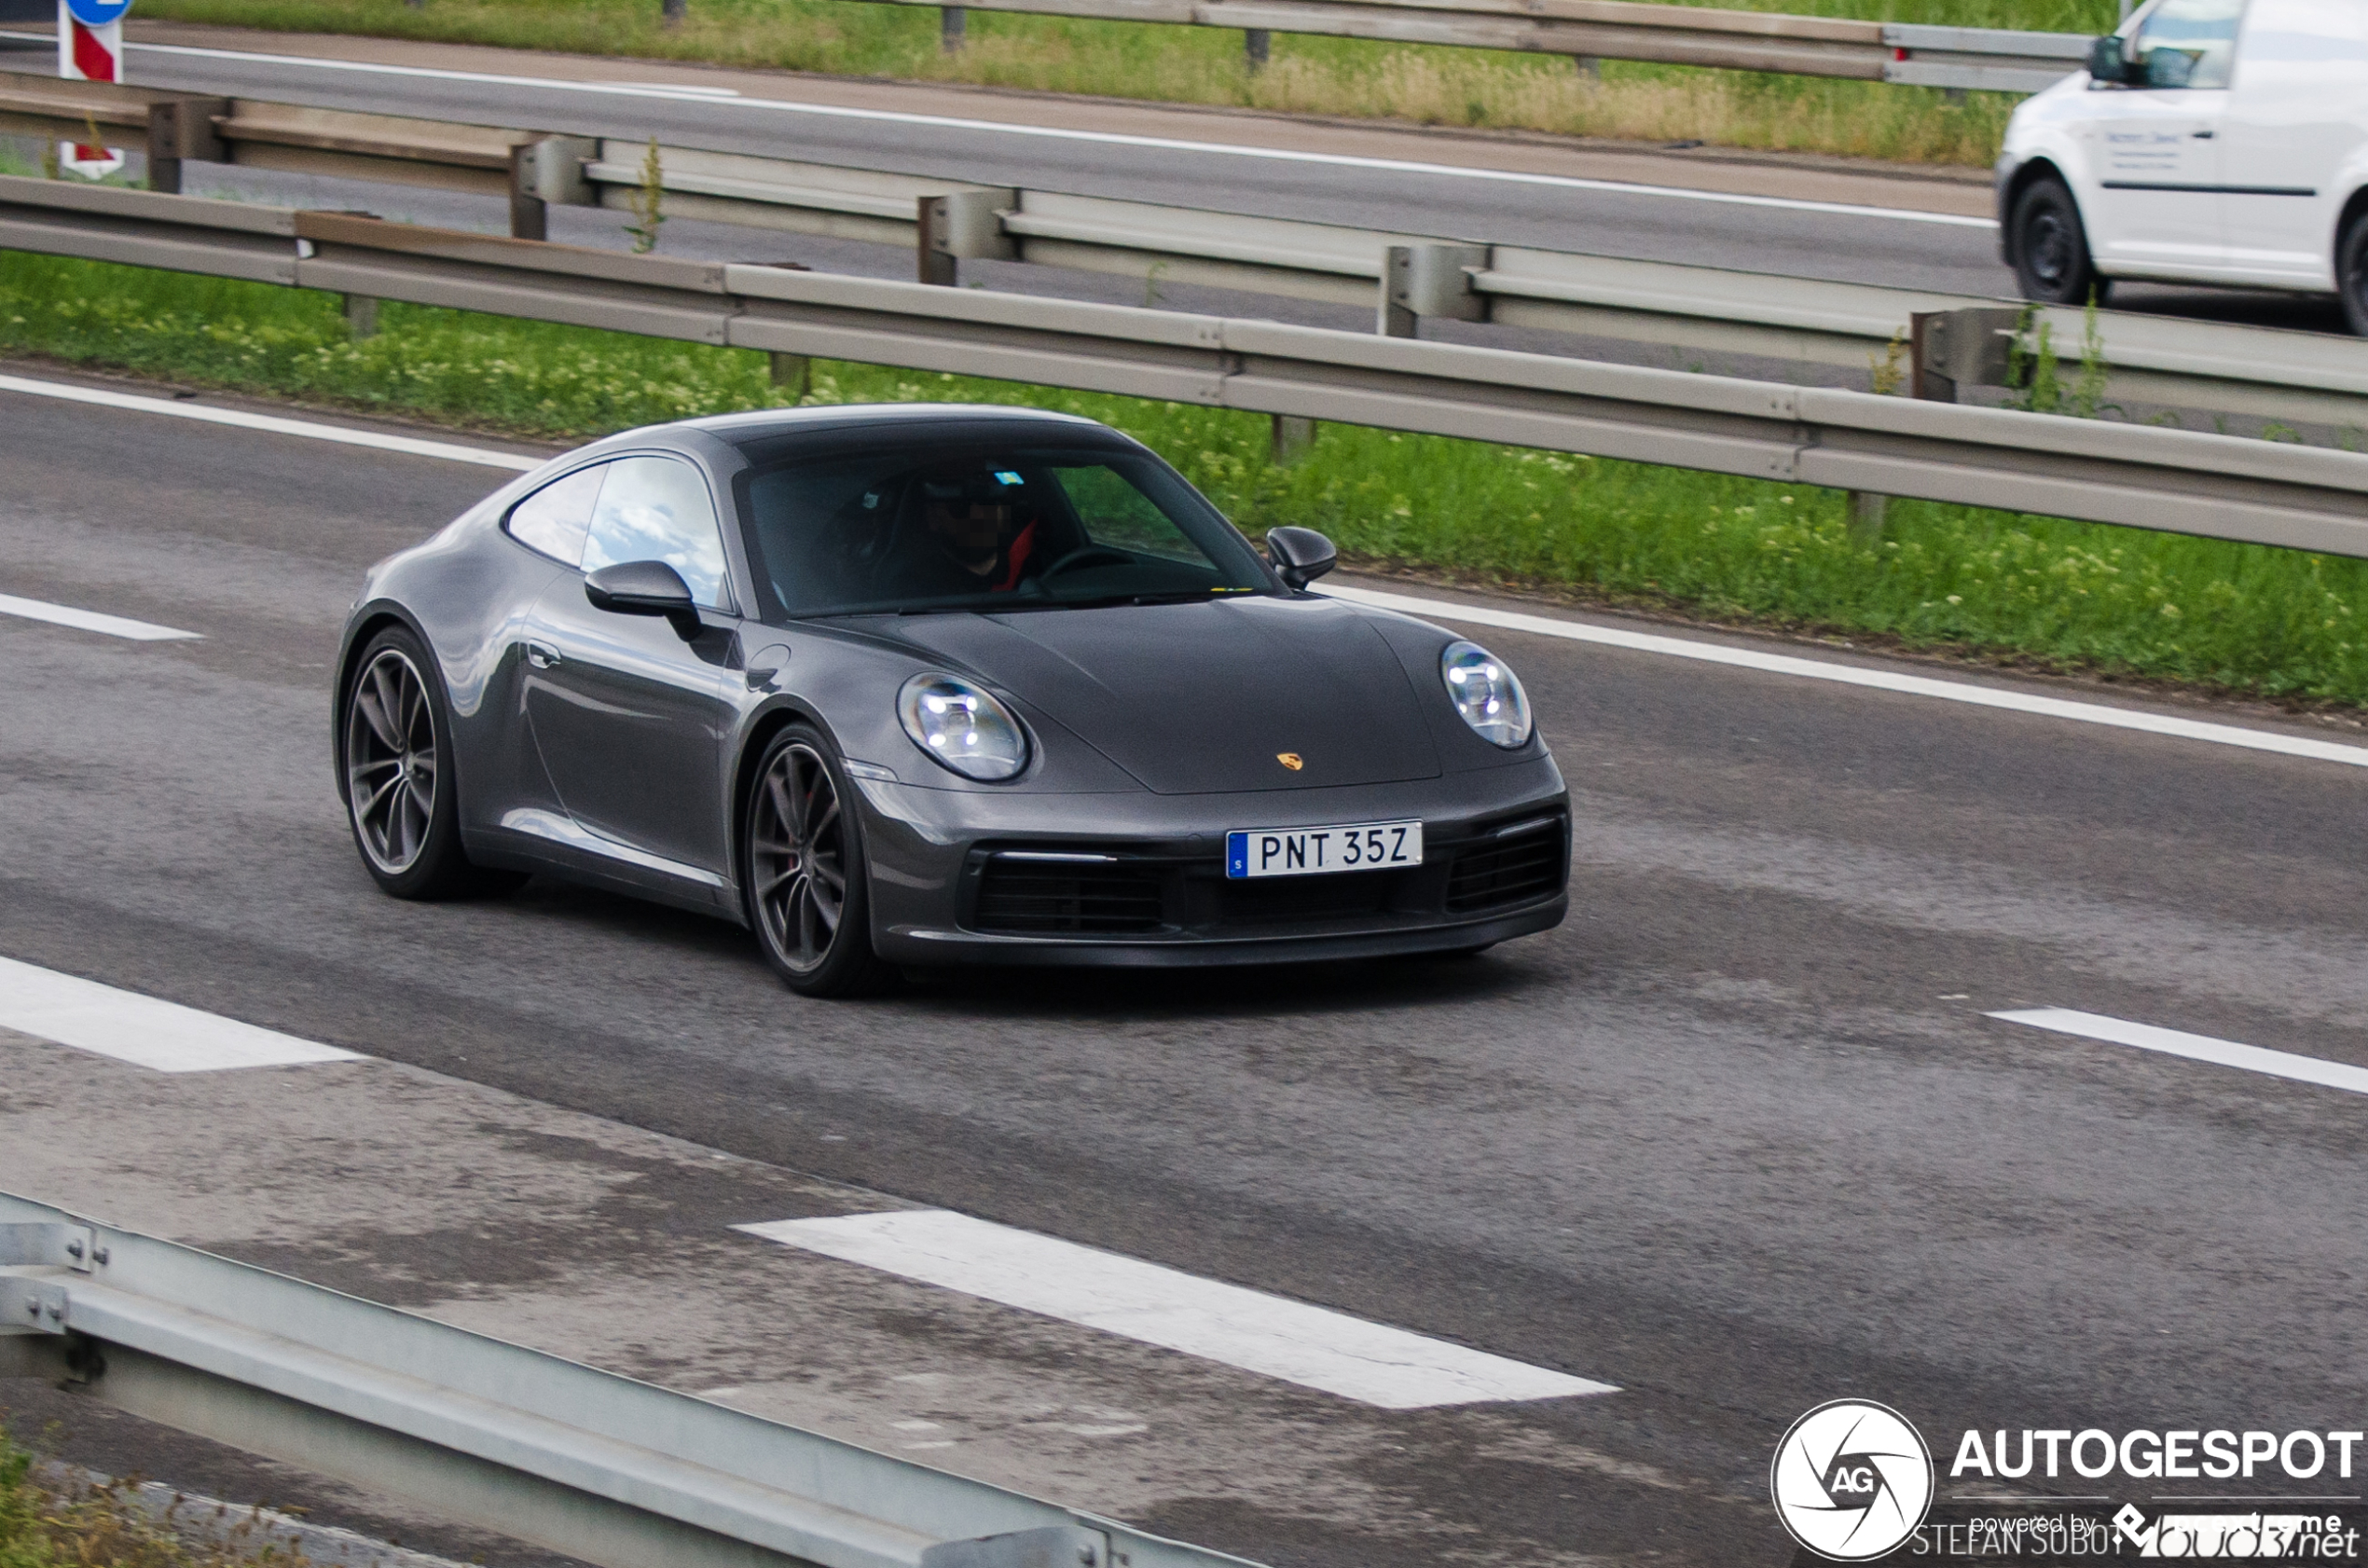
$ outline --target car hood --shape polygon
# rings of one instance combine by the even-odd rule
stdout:
[[[1441,768],[1406,670],[1383,637],[1355,608],[1332,599],[1246,597],[1183,604],[903,618],[894,633],[900,640],[975,671],[1084,739],[1151,791],[1173,794],[1371,784],[1437,777]],[[1279,760],[1284,753],[1300,760],[1297,770]]]

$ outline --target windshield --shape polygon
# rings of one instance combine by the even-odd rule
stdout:
[[[902,449],[802,461],[754,473],[743,490],[756,544],[760,580],[784,619],[862,612],[1053,609],[1271,591],[1272,582],[1247,543],[1172,470],[1141,453],[1027,446],[963,451]]]

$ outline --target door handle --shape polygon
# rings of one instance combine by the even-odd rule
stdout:
[[[2195,139],[2214,139],[2216,132],[2212,130],[2208,129],[2196,131],[2191,133]]]
[[[558,666],[563,661],[557,650],[544,643],[530,641],[526,644],[526,656],[530,665],[538,669],[548,669]]]

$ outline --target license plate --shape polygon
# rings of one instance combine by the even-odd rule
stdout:
[[[1229,879],[1315,874],[1418,865],[1423,860],[1423,823],[1411,821],[1234,831],[1228,834],[1226,869]]]

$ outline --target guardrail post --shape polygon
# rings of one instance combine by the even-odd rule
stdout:
[[[949,287],[957,284],[959,259],[1012,259],[1017,252],[1002,226],[1002,213],[1017,206],[1018,193],[1012,189],[969,189],[917,199],[916,264],[919,282]]]
[[[685,18],[687,11],[687,0],[662,0],[662,24],[668,27],[678,26]]]
[[[967,21],[967,8],[960,7],[941,7],[941,48],[943,53],[953,54],[960,51],[966,40]]]
[[[771,384],[778,388],[793,388],[793,394],[801,400],[811,392],[811,355],[777,351],[769,354],[769,368]]]
[[[182,162],[186,158],[207,161],[227,161],[227,155],[214,127],[214,117],[228,114],[227,99],[195,97],[159,101],[149,105],[147,116],[147,173],[149,190],[178,195],[182,187]]]
[[[1489,266],[1489,246],[1434,243],[1389,247],[1383,270],[1377,333],[1399,337],[1417,337],[1422,317],[1484,322],[1488,316],[1488,300],[1473,290],[1471,274]]]
[[[1912,313],[1910,320],[1911,359],[1911,395],[1921,400],[1957,402],[1962,386],[2003,386],[2006,382],[2011,340],[2022,312],[2012,308],[1975,308],[1957,310]]]
[[[1599,57],[1589,55],[1576,55],[1572,58],[1577,74],[1587,84],[1599,84],[1602,78],[1601,61]]]
[[[1245,58],[1247,70],[1254,74],[1263,69],[1271,59],[1271,31],[1266,29],[1249,29],[1245,31]]]
[[[597,199],[583,173],[585,160],[598,157],[598,141],[577,137],[544,136],[512,146],[509,192],[511,233],[515,239],[547,240],[547,204],[597,205]]]
[[[547,212],[545,199],[537,193],[535,144],[526,143],[512,146],[509,188],[510,231],[513,238],[538,241],[547,240]]]
[[[352,295],[342,296],[342,310],[348,323],[350,336],[354,341],[373,337],[378,333],[380,301],[375,297]]]
[[[585,165],[600,158],[600,142],[595,138],[561,135],[541,135],[522,148],[531,156],[524,188],[546,204],[598,207],[600,199],[585,173]]]
[[[1846,492],[1850,530],[1853,537],[1865,543],[1871,543],[1879,539],[1885,526],[1888,497],[1879,493],[1852,490]]]
[[[1312,448],[1316,438],[1317,421],[1311,418],[1277,414],[1271,416],[1270,460],[1275,466],[1287,466],[1307,454]]]

